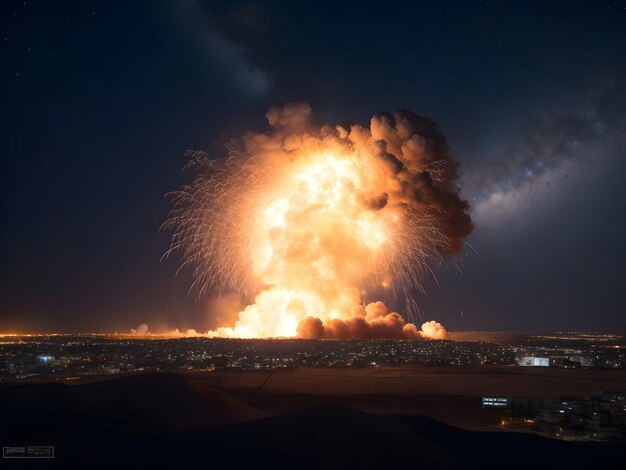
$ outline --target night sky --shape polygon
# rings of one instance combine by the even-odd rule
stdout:
[[[159,261],[169,244],[169,233],[158,231],[171,205],[164,196],[193,176],[183,170],[187,148],[219,153],[218,142],[266,127],[265,112],[272,105],[293,101],[310,102],[316,122],[344,123],[367,122],[374,113],[405,108],[438,121],[462,170],[461,186],[476,227],[467,241],[473,248],[455,259],[463,267],[460,275],[450,262],[436,270],[439,284],[427,280],[428,297],[416,296],[426,318],[439,320],[450,330],[583,331],[625,331],[626,201],[626,4],[622,2],[310,2],[178,2],[6,1],[0,5],[2,234],[0,297],[0,331],[127,331],[146,321],[153,329],[177,327],[204,330],[215,325],[208,314],[209,301],[188,293],[190,274],[175,275],[178,260]]]

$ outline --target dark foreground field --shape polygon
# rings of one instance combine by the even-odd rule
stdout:
[[[528,368],[495,366],[470,367],[428,367],[405,365],[406,366],[351,369],[318,368],[282,369],[271,372],[217,371],[210,374],[198,374],[193,377],[209,386],[224,390],[246,402],[271,414],[296,410],[306,406],[322,404],[347,406],[369,413],[408,414],[432,417],[454,426],[472,430],[500,430],[501,412],[497,410],[485,410],[481,408],[481,396],[561,396],[582,397],[600,391],[626,388],[626,370]]]
[[[56,459],[27,462],[48,468],[52,463],[62,468],[121,467],[185,467],[193,464],[203,468],[227,466],[235,468],[248,464],[263,468],[391,468],[408,465],[421,468],[550,468],[621,468],[626,458],[625,448],[593,443],[569,443],[527,434],[512,432],[478,432],[467,429],[495,425],[498,415],[481,409],[474,393],[482,392],[482,386],[493,388],[495,394],[506,394],[505,389],[534,381],[534,375],[525,371],[485,371],[419,370],[398,368],[353,370],[311,369],[266,373],[230,372],[184,375],[164,373],[125,376],[106,380],[94,378],[79,384],[41,383],[22,385],[3,384],[0,394],[0,445],[55,445]],[[552,381],[547,388],[556,390],[558,382],[573,395],[608,388],[624,388],[624,373],[581,374],[541,371],[535,385]],[[2,460],[5,468],[24,468],[24,461]],[[465,425],[465,430],[445,423],[441,420]]]

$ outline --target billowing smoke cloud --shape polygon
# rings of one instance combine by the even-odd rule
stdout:
[[[421,335],[426,338],[435,339],[445,339],[447,336],[447,332],[445,328],[439,323],[431,320],[422,324]]]
[[[462,238],[468,235],[473,228],[470,218],[467,214],[468,204],[459,198],[456,186],[458,164],[450,157],[446,139],[438,130],[437,125],[429,119],[417,116],[408,111],[400,111],[392,115],[384,114],[371,119],[371,134],[386,150],[385,157],[392,161],[396,158],[402,164],[398,172],[400,180],[403,184],[403,202],[421,211],[427,207],[436,219],[436,225],[447,238],[449,251],[459,251],[462,247]]]
[[[207,309],[210,319],[209,327],[228,326],[233,326],[237,320],[239,313],[246,305],[238,294],[230,293],[217,297],[212,297],[208,300]]]
[[[440,324],[434,321],[425,322],[419,331],[413,323],[407,323],[400,314],[390,311],[383,302],[378,301],[369,304],[365,307],[358,307],[351,318],[345,319],[332,319],[324,324],[319,318],[307,317],[298,324],[298,337],[310,339],[373,339],[377,338],[398,339],[446,339],[447,333],[445,328]]]
[[[140,336],[144,336],[149,334],[149,328],[147,324],[146,323],[142,323],[135,329],[131,329],[131,334],[134,335]]]
[[[194,329],[189,329],[181,331],[177,328],[173,330],[168,330],[158,331],[158,329],[156,333],[151,332],[148,325],[145,323],[139,325],[136,329],[131,329],[129,333],[133,336],[146,336],[169,337],[177,338],[190,337],[195,337],[206,336],[206,334],[199,333]]]
[[[236,292],[255,296],[255,301],[241,311],[234,325],[223,326],[207,334],[215,336],[240,337],[298,336],[312,338],[444,338],[446,330],[437,323],[426,322],[421,330],[379,301],[367,303],[364,299],[406,300],[409,305],[424,276],[431,272],[430,264],[439,262],[444,255],[462,250],[463,240],[473,229],[466,202],[459,197],[457,163],[450,157],[447,142],[433,121],[406,111],[374,116],[368,126],[354,125],[348,128],[326,125],[315,127],[311,122],[311,107],[305,103],[294,103],[271,108],[266,115],[272,132],[245,134],[241,148],[234,147],[226,162],[213,160],[201,153],[194,153],[191,165],[200,171],[194,182],[173,195],[174,207],[165,226],[174,230],[171,250],[181,251],[185,266],[193,266],[196,286],[201,291]]]
[[[430,119],[416,115],[409,111],[401,110],[393,114],[385,113],[372,117],[369,129],[356,124],[350,128],[322,126],[317,137],[302,130],[311,130],[310,121],[311,107],[306,103],[291,103],[281,107],[273,106],[266,114],[269,124],[274,127],[274,132],[267,134],[248,133],[245,138],[245,149],[253,155],[268,153],[280,153],[285,159],[300,149],[310,151],[310,145],[319,146],[325,142],[340,143],[360,152],[368,153],[386,166],[386,174],[390,179],[385,191],[370,195],[364,202],[373,210],[378,210],[390,203],[402,204],[434,217],[437,228],[447,239],[447,250],[458,251],[462,248],[462,239],[472,231],[473,226],[467,211],[470,205],[459,197],[459,188],[455,185],[458,178],[458,163],[450,156],[446,138],[439,132],[437,124]]]

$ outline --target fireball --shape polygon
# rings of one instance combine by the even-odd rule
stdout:
[[[461,250],[463,237],[472,230],[466,203],[459,198],[455,183],[457,166],[448,154],[446,142],[433,122],[405,111],[373,117],[369,127],[313,126],[309,123],[310,107],[304,103],[272,108],[266,115],[274,130],[267,134],[249,133],[243,137],[243,144],[230,143],[230,155],[225,161],[212,159],[202,152],[192,152],[190,164],[198,173],[193,183],[172,194],[173,207],[165,226],[173,230],[170,252],[180,252],[183,266],[192,268],[199,294],[237,292],[255,301],[240,312],[236,323],[207,333],[211,336],[251,338],[278,337],[339,338],[445,338],[445,329],[437,322],[427,322],[421,331],[381,302],[403,300],[409,315],[415,312],[414,290],[423,290],[422,280],[446,253]]]

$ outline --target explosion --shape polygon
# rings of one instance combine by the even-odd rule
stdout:
[[[450,157],[446,140],[433,121],[405,111],[374,116],[369,125],[312,127],[309,106],[305,102],[270,108],[266,116],[273,130],[268,133],[247,133],[241,143],[230,142],[227,160],[215,160],[200,152],[191,152],[189,166],[199,172],[193,182],[172,194],[173,208],[164,227],[174,231],[169,252],[181,253],[181,266],[193,269],[195,287],[200,294],[237,292],[255,300],[241,311],[236,322],[207,333],[211,336],[251,338],[278,337],[331,338],[445,338],[445,329],[436,322],[425,322],[421,330],[390,309],[382,301],[364,302],[378,298],[395,302],[403,300],[409,313],[416,311],[412,294],[416,288],[423,291],[421,280],[444,255],[463,249],[462,239],[473,230],[466,202],[460,199],[456,185],[458,164]]]

